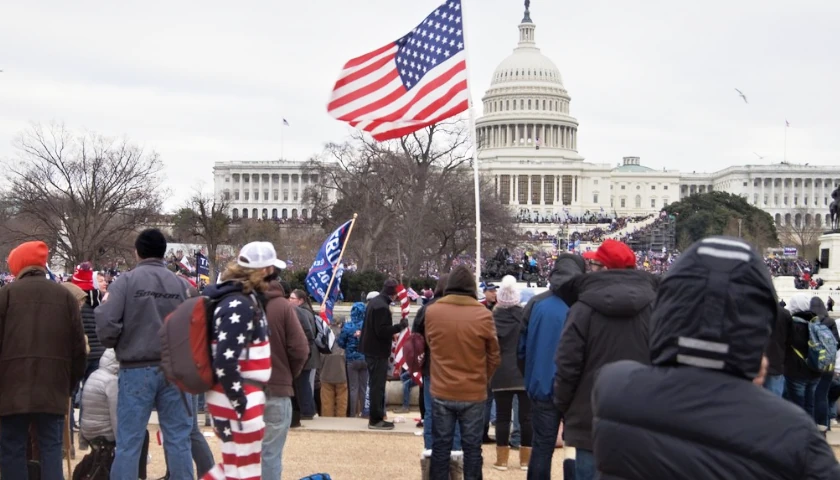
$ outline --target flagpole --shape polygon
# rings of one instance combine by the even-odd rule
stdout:
[[[324,312],[326,302],[330,295],[337,271],[341,263],[345,249],[349,242],[350,237],[358,215],[354,213],[347,235],[334,268],[332,268],[332,275],[321,304],[321,312]]]
[[[478,140],[474,107],[472,97],[469,54],[468,47],[469,43],[466,26],[467,22],[467,17],[465,12],[464,5],[468,0],[461,1],[461,27],[463,31],[464,43],[464,50],[466,61],[467,89],[469,100],[469,118],[470,132],[473,148],[473,164],[475,207],[476,224],[475,227],[475,239],[476,243],[475,266],[476,284],[481,283],[481,230],[480,207],[480,181],[478,163]]]
[[[284,143],[283,132],[285,125],[281,125],[280,137],[281,145],[281,151],[280,160],[282,161],[284,158]]]
[[[787,141],[787,137],[788,125],[787,119],[784,134],[784,147],[783,158],[783,162],[786,163],[786,159]]]

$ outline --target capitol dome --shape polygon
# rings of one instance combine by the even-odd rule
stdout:
[[[513,52],[502,61],[494,71],[489,88],[482,99],[484,113],[476,122],[479,143],[478,148],[485,158],[495,157],[497,149],[542,149],[541,156],[550,155],[568,160],[583,160],[577,153],[577,135],[578,121],[569,114],[570,97],[563,85],[560,70],[550,58],[542,54],[536,43],[535,36],[536,26],[530,18],[530,2],[526,2],[525,14],[519,25],[519,41]]]

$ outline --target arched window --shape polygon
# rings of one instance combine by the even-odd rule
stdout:
[[[791,214],[787,213],[789,214],[785,214],[785,224],[786,226],[790,226],[791,224]]]
[[[232,209],[232,218],[234,219],[238,219],[239,215],[239,211],[237,208],[233,208],[235,209]]]
[[[782,219],[781,214],[777,214],[779,213],[775,214],[775,222],[777,226],[781,225]]]
[[[794,222],[796,227],[800,227],[802,223],[802,215],[799,213],[797,213],[794,218]]]
[[[288,210],[286,209],[282,209],[281,215],[283,220],[288,218]]]
[[[268,218],[268,210],[269,209],[266,208],[262,209],[262,217],[260,217],[264,220]]]
[[[301,213],[301,217],[304,219],[308,218],[308,213],[307,209],[302,209]]]
[[[252,211],[252,219],[258,219],[258,210],[255,208],[253,208]]]
[[[809,213],[805,215],[805,225],[806,227],[810,227],[812,224],[812,215]]]
[[[248,209],[243,209],[242,213],[243,217],[243,219],[248,219],[249,217],[249,213]]]
[[[278,216],[278,211],[275,207],[275,209],[272,209],[272,218],[273,220],[277,220]]]
[[[641,195],[637,195],[635,198],[635,208],[641,208],[641,205],[642,199]]]
[[[297,219],[298,217],[298,210],[296,209],[292,209],[292,219]]]
[[[821,214],[815,214],[815,226],[820,227],[822,226],[822,218]]]

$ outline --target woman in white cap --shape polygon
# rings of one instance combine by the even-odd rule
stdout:
[[[214,428],[222,443],[223,463],[215,465],[203,478],[207,479],[228,479],[261,478],[261,460],[259,454],[265,425],[263,417],[265,404],[264,386],[271,376],[271,361],[266,318],[257,296],[269,288],[265,279],[275,270],[276,254],[273,245],[267,242],[252,242],[242,248],[236,261],[230,264],[221,276],[222,283],[207,287],[203,293],[215,302],[215,325],[213,343],[213,364],[218,382],[206,395],[208,410],[214,418]]]

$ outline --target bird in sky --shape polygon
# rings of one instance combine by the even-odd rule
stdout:
[[[762,160],[766,157],[760,155],[755,152],[752,152],[761,160]]]
[[[746,103],[748,103],[746,95],[741,91],[739,89],[735,88],[736,91],[739,95],[744,101]]]

